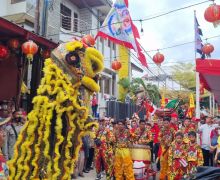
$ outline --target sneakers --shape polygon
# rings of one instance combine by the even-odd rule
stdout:
[[[81,177],[84,177],[83,173],[79,173],[80,178]]]
[[[85,173],[89,173],[89,171],[85,169],[82,171]]]
[[[95,180],[100,180],[101,178],[101,173],[100,173],[98,174],[97,175],[97,176]]]

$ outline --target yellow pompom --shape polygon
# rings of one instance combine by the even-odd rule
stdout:
[[[100,88],[98,84],[92,79],[86,76],[85,75],[82,79],[82,84],[91,91],[93,92],[97,92],[100,91]]]
[[[66,50],[70,51],[74,51],[76,48],[80,48],[80,50],[83,46],[83,44],[82,43],[78,41],[73,41],[75,42],[70,42],[66,43]]]

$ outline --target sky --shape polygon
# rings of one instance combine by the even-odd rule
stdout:
[[[140,42],[144,48],[148,51],[155,50],[187,42],[194,41],[194,10],[196,10],[196,15],[201,28],[203,32],[203,38],[205,39],[213,36],[220,35],[220,27],[214,28],[213,24],[207,22],[204,18],[204,14],[205,10],[212,2],[207,2],[202,4],[176,12],[157,18],[142,22],[144,32],[141,36]],[[130,14],[132,19],[141,19],[146,18],[170,11],[176,9],[190,5],[205,1],[206,0],[138,0],[129,0],[129,8]],[[195,58],[194,43],[159,51],[166,57],[161,67],[167,74],[170,74],[170,66],[174,65],[177,62],[190,62],[195,63]],[[208,42],[214,45],[215,49],[212,54],[212,58],[220,58],[220,37],[216,37],[218,38],[209,39]],[[152,60],[147,57],[147,61],[150,69],[155,73],[158,71],[156,65],[154,65]],[[141,27],[139,21],[134,22],[140,32]],[[152,57],[157,51],[149,52]],[[139,76],[140,74],[134,72],[134,76]],[[216,0],[215,2],[220,5],[220,0]],[[196,55],[199,57],[199,54]],[[202,42],[206,42],[205,40]]]

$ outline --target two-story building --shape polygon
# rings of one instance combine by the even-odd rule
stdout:
[[[40,0],[39,10],[40,14],[39,18],[40,34],[45,36],[49,39],[51,39],[56,42],[65,42],[70,40],[74,38],[80,38],[86,34],[90,34],[94,36],[97,34],[99,28],[103,22],[111,7],[113,1],[107,0]],[[117,46],[110,41],[98,38],[96,42],[96,48],[102,52],[105,58],[104,60],[105,66],[100,82],[99,82],[101,89],[100,93],[98,94],[99,104],[99,110],[101,114],[105,111],[105,99],[111,96],[117,97],[117,75],[115,71],[111,69],[111,63],[117,55]],[[0,16],[5,18],[15,23],[24,27],[25,29],[32,30],[34,29],[35,16],[36,10],[36,0],[2,0],[2,4],[0,8]],[[29,80],[31,73],[31,65],[29,71]]]
[[[112,6],[112,0],[39,0],[39,19],[40,35],[41,35],[56,42],[65,42],[70,40],[74,38],[80,38],[86,34],[90,34],[94,36],[97,34],[99,28],[102,24]],[[99,83],[101,88],[99,95],[98,93],[99,107],[99,111],[101,115],[105,112],[106,104],[106,99],[113,96],[116,97],[118,96],[118,90],[117,86],[118,76],[116,72],[111,68],[111,64],[113,60],[117,57],[118,59],[118,46],[110,41],[102,38],[98,37],[96,43],[96,48],[102,52],[105,58],[104,59],[105,68],[103,72]],[[29,30],[33,30],[34,28],[37,0],[1,0],[0,12],[0,16],[5,18]],[[131,71],[134,70],[143,71],[135,65],[135,63],[130,63]],[[29,71],[29,79],[31,74],[31,65]]]

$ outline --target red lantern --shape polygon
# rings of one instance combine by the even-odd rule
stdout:
[[[84,47],[93,47],[95,45],[95,41],[94,37],[88,34],[88,35],[83,36],[83,38],[81,40],[82,44],[83,42]]]
[[[210,55],[214,50],[214,46],[212,44],[208,43],[206,43],[202,48],[202,52],[208,56],[210,56]]]
[[[20,48],[20,43],[18,39],[10,39],[8,42],[8,46],[12,49],[16,49]]]
[[[3,45],[0,45],[0,60],[5,59],[9,56],[9,51],[7,47]]]
[[[164,55],[159,52],[157,52],[153,57],[153,61],[158,65],[160,65],[164,60]]]
[[[207,21],[213,23],[219,20],[220,20],[220,6],[215,4],[213,4],[209,6],[205,11],[204,16],[206,20]]]
[[[122,66],[120,61],[116,60],[115,59],[112,63],[112,69],[116,70],[116,71],[120,69],[121,67]]]
[[[35,55],[37,53],[38,49],[38,48],[37,44],[30,40],[22,44],[22,52],[26,55],[29,60],[32,60],[33,59],[33,55]]]
[[[42,52],[42,57],[45,59],[49,58],[51,53],[52,52],[48,49],[44,50]]]

